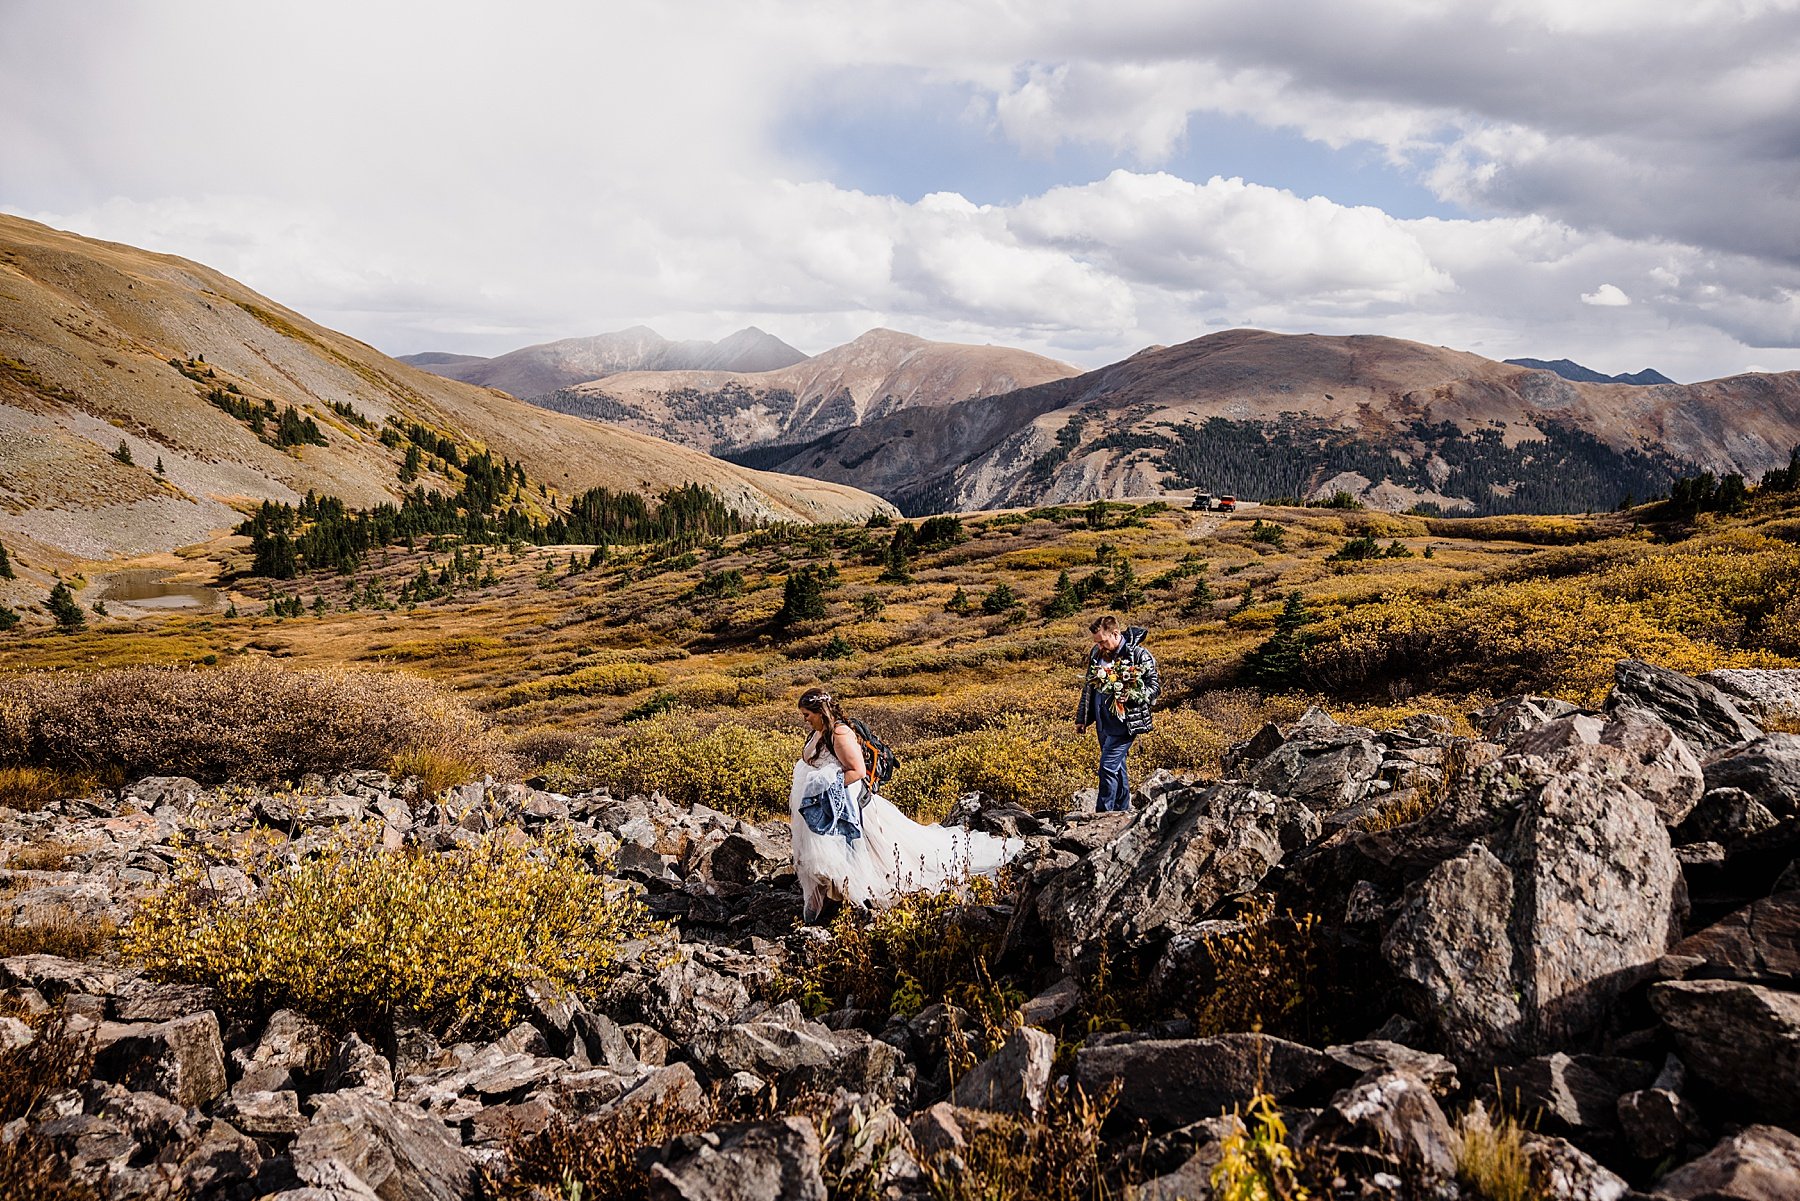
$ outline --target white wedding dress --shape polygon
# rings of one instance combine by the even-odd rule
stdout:
[[[800,813],[802,801],[831,780],[842,778],[842,767],[828,744],[819,750],[816,764],[803,757],[794,766],[790,805],[794,866],[802,888],[806,916],[818,915],[827,896],[862,907],[885,908],[907,892],[942,891],[973,876],[992,874],[1023,851],[1024,840],[912,821],[887,799],[874,794],[862,809],[863,836],[850,840],[837,833],[814,833]],[[860,781],[850,786],[852,798],[860,800],[866,786]]]

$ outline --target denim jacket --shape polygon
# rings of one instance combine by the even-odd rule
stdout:
[[[815,779],[812,790],[804,795],[799,812],[811,832],[823,835],[838,833],[852,843],[863,835],[860,805],[845,784],[840,770],[828,776]]]

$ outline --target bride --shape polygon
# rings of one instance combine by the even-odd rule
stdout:
[[[885,798],[870,793],[861,745],[830,692],[814,687],[801,696],[798,707],[811,732],[794,770],[790,804],[794,865],[802,887],[806,921],[815,920],[828,897],[863,907],[884,908],[907,892],[938,891],[972,876],[992,874],[1023,850],[1023,841],[950,827],[916,824]]]

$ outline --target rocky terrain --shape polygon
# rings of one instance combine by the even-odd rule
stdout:
[[[1800,373],[1746,375],[1684,386],[1576,383],[1551,372],[1498,363],[1469,353],[1377,336],[1336,337],[1230,330],[1171,347],[1157,347],[1078,377],[931,410],[878,417],[834,434],[739,457],[742,462],[865,486],[914,512],[1057,503],[1100,496],[1153,495],[1179,485],[1255,498],[1324,496],[1346,490],[1374,507],[1397,511],[1422,502],[1475,512],[1581,512],[1665,492],[1671,475],[1703,469],[1749,476],[1785,465],[1800,436]]]
[[[167,883],[178,838],[259,831],[303,855],[332,829],[365,821],[389,843],[448,854],[495,826],[564,834],[614,859],[679,941],[635,949],[620,984],[590,1006],[550,994],[498,1041],[444,1044],[407,1025],[330,1033],[287,1011],[234,1022],[205,989],[159,984],[122,965],[25,954],[0,961],[0,988],[23,1013],[56,1011],[97,1049],[91,1078],[53,1092],[0,1139],[39,1138],[105,1196],[281,1197],[288,1201],[475,1197],[481,1176],[505,1182],[518,1134],[558,1123],[619,1130],[680,1111],[693,1131],[649,1149],[652,1196],[675,1198],[826,1198],[854,1174],[877,1196],[928,1196],[922,1171],[967,1157],[998,1114],[1028,1120],[1076,1088],[1114,1101],[1101,1134],[1136,1197],[1208,1198],[1213,1167],[1242,1128],[1231,1114],[1262,1092],[1275,1097],[1319,1196],[1471,1198],[1455,1179],[1470,1104],[1534,1115],[1519,1144],[1543,1196],[1786,1199],[1800,1194],[1800,738],[1758,725],[1790,711],[1786,676],[1741,672],[1701,681],[1628,660],[1600,709],[1518,696],[1476,714],[1479,737],[1456,737],[1427,717],[1384,731],[1338,724],[1318,711],[1232,748],[1220,781],[1158,775],[1141,786],[1135,814],[1035,814],[966,797],[954,819],[1028,840],[1013,891],[964,912],[995,935],[996,964],[1033,993],[985,1043],[981,1022],[939,1003],[907,1016],[844,1007],[809,1018],[785,992],[841,927],[801,928],[784,823],[753,824],[653,796],[559,795],[519,784],[463,787],[430,804],[381,774],[307,779],[298,793],[246,794],[163,777],[0,820],[7,847],[57,840],[79,848],[62,870],[8,870],[11,919],[56,906],[84,921],[124,920],[136,898]],[[1218,938],[1247,933],[1249,896],[1316,919],[1323,959],[1310,1031],[1197,1030],[1196,985],[1219,971]],[[814,1098],[811,1110],[724,1120],[771,1091]],[[1129,979],[1137,1001],[1099,1022],[1111,986]],[[228,870],[209,887],[246,895],[263,882]],[[15,1047],[40,1035],[6,1018],[0,1038]]]
[[[782,369],[753,372],[645,370],[613,375],[532,399],[557,410],[621,425],[715,454],[774,444],[809,440],[886,416],[991,397],[1078,374],[1074,366],[1018,349],[936,342],[892,330],[874,329],[843,345]]]
[[[525,504],[548,508],[542,483],[564,497],[595,486],[651,492],[688,482],[709,484],[738,510],[779,521],[863,516],[881,503],[851,487],[749,471],[629,430],[596,425],[403,365],[194,262],[66,233],[0,214],[0,539],[34,563],[60,564],[165,551],[202,541],[242,520],[238,506],[267,499],[295,504],[310,490],[362,507],[394,502],[409,487],[398,480],[405,448],[381,434],[416,422],[470,451],[479,446],[524,465],[534,483]],[[279,416],[291,408],[296,429],[311,420],[316,438],[278,439]],[[442,479],[425,482],[454,492]]]
[[[807,355],[757,327],[748,327],[715,342],[700,340],[671,341],[643,325],[619,331],[528,346],[491,358],[433,352],[403,356],[399,360],[445,377],[502,390],[522,399],[532,399],[605,376],[628,372],[770,372],[806,361]]]

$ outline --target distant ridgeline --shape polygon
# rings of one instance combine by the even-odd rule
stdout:
[[[361,566],[369,552],[395,543],[411,547],[420,536],[453,535],[467,544],[524,543],[546,545],[664,542],[682,550],[760,524],[731,510],[719,496],[701,484],[689,484],[666,490],[654,501],[636,493],[594,488],[572,498],[567,511],[545,519],[526,514],[515,502],[501,508],[517,465],[504,461],[498,467],[485,451],[466,460],[464,486],[452,495],[418,486],[397,505],[386,504],[367,509],[350,509],[339,498],[307,496],[298,507],[266,501],[236,531],[251,538],[252,574],[286,580],[306,571],[352,571]]]
[[[1295,415],[1279,424],[1211,418],[1202,425],[1177,426],[1171,433],[1113,432],[1095,445],[1122,450],[1157,449],[1175,487],[1231,487],[1237,494],[1252,498],[1303,497],[1338,473],[1356,472],[1378,483],[1385,479],[1402,486],[1470,500],[1475,514],[1542,514],[1609,510],[1628,500],[1666,495],[1674,478],[1688,466],[1668,456],[1616,450],[1586,432],[1551,424],[1543,426],[1544,437],[1506,446],[1501,428],[1460,429],[1452,423],[1412,422],[1393,439],[1408,445],[1408,454],[1316,418]],[[1432,475],[1433,458],[1449,469]]]

